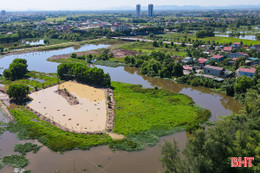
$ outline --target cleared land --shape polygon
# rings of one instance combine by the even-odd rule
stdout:
[[[105,93],[103,90],[92,87],[85,85],[72,82],[66,82],[58,86],[55,86],[35,92],[29,95],[33,100],[28,106],[48,119],[51,120],[65,128],[71,131],[79,133],[96,132],[103,132],[106,127],[106,108]],[[55,92],[59,89],[65,89],[79,100],[79,104],[75,105],[71,105],[64,97]]]

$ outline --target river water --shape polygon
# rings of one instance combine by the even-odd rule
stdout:
[[[29,153],[25,156],[30,160],[30,164],[25,168],[33,171],[31,172],[42,173],[60,172],[65,173],[84,172],[85,168],[89,172],[93,173],[97,172],[122,173],[152,173],[163,172],[163,169],[159,160],[161,156],[160,153],[160,147],[164,141],[172,141],[174,137],[177,141],[180,149],[184,149],[187,138],[185,132],[180,132],[169,136],[162,137],[159,143],[153,147],[147,147],[146,150],[138,152],[111,151],[107,146],[94,147],[87,151],[78,151],[78,150],[66,152],[62,154],[51,151],[47,148],[43,146],[37,154]],[[116,81],[134,84],[140,84],[144,87],[154,87],[156,86],[167,90],[184,94],[190,96],[198,105],[211,111],[212,115],[210,120],[214,121],[218,119],[219,115],[225,116],[233,112],[239,112],[241,105],[231,97],[210,90],[202,87],[193,87],[182,84],[177,84],[173,81],[157,78],[152,78],[141,74],[139,69],[128,67],[118,67],[114,68],[110,67],[98,66],[97,67],[102,68],[105,72],[110,74],[112,81]],[[84,45],[84,46],[76,50],[72,47],[58,50],[42,52],[27,53],[18,55],[11,55],[0,58],[0,66],[7,68],[14,58],[24,58],[28,60],[29,69],[42,72],[56,72],[56,70],[58,63],[47,62],[46,59],[51,56],[94,49],[107,47],[107,45]],[[4,134],[0,136],[0,152],[1,157],[14,153],[13,150],[15,144],[20,143],[24,143],[26,142],[17,140],[16,135],[6,131]],[[13,171],[11,167],[5,167],[0,172],[8,173]]]

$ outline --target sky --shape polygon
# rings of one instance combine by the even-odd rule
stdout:
[[[260,5],[260,0],[0,0],[0,9],[9,10],[15,10],[19,11],[28,10],[108,10],[113,7],[121,7],[130,6],[134,7],[137,4],[141,4],[142,6],[146,6],[151,3],[155,5],[169,5],[180,5],[178,6],[187,5],[212,6],[219,6],[242,5]]]

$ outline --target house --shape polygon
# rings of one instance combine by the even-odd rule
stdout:
[[[256,71],[256,69],[254,68],[244,68],[240,67],[236,72],[237,72],[237,76],[245,76],[253,78]]]
[[[204,73],[207,74],[220,77],[221,76],[225,75],[224,74],[225,69],[222,67],[220,67],[207,65],[204,67]]]
[[[241,46],[242,45],[238,42],[234,42],[230,47],[233,47],[235,49],[239,49]]]
[[[233,47],[224,47],[223,50],[225,52],[231,52],[233,49]]]
[[[205,63],[209,60],[204,58],[199,58],[198,61],[201,68],[202,68],[207,64]]]
[[[187,57],[183,59],[185,60],[183,62],[187,64],[192,64],[193,62],[193,58],[191,57]]]
[[[218,55],[213,55],[215,56],[211,57],[211,60],[215,60],[217,62],[223,61],[224,60],[224,56]]]
[[[253,46],[249,49],[254,49],[258,52],[260,52],[260,45],[255,45]]]
[[[258,64],[258,58],[257,58],[249,57],[251,58],[247,58],[252,61],[252,64]]]
[[[234,58],[243,57],[247,57],[245,58],[249,57],[249,55],[245,53],[241,52],[235,52],[237,53],[232,53],[227,55],[227,58]]]
[[[113,24],[115,25],[111,25],[111,30],[112,32],[119,31],[125,31],[130,29],[130,27],[126,25],[122,24]]]

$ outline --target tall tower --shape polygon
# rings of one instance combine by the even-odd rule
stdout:
[[[141,13],[141,6],[142,5],[138,4],[136,6],[136,17],[140,17]]]
[[[6,15],[6,11],[5,10],[1,10],[1,16],[5,16]]]
[[[148,17],[152,17],[153,15],[153,4],[149,4],[148,7]]]

